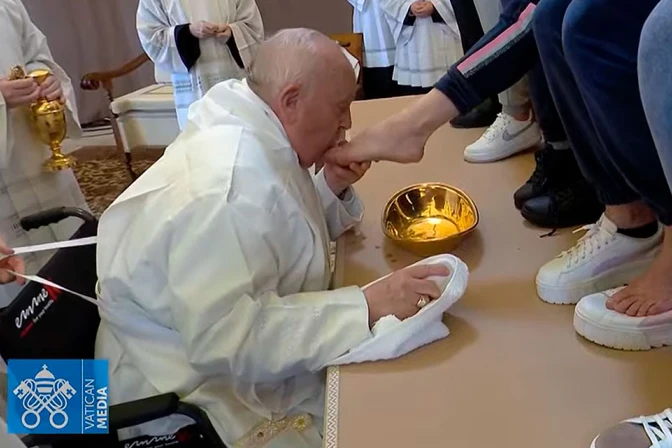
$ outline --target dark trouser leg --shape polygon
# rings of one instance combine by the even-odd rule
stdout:
[[[638,199],[638,195],[625,184],[624,180],[614,167],[601,160],[600,154],[607,153],[597,133],[572,71],[566,61],[562,38],[564,17],[573,0],[544,0],[537,9],[534,24],[534,31],[540,55],[551,93],[576,156],[586,177],[597,186],[599,194],[606,203],[626,203]]]
[[[473,0],[451,0],[451,5],[453,9],[456,21],[460,32],[463,50],[465,54],[483,37],[484,32]]]
[[[395,96],[396,83],[392,80],[394,66],[389,67],[371,68],[364,67],[363,72],[363,86],[366,99],[371,99],[386,98]]]
[[[644,113],[638,88],[637,59],[639,40],[644,23],[659,1],[655,0],[574,0],[567,11],[563,27],[563,44],[568,64],[580,89],[598,138],[602,145],[594,149],[586,165],[591,168],[586,172],[596,183],[606,204],[622,204],[641,198],[656,212],[663,224],[672,225],[672,198]],[[593,172],[592,158],[599,160],[601,167]],[[629,196],[623,196],[623,183],[628,184]],[[577,153],[577,157],[583,166],[584,155]],[[620,185],[613,185],[615,176],[620,180]],[[605,167],[609,174],[605,176]]]

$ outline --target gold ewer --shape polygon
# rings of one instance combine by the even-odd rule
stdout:
[[[44,171],[51,172],[72,168],[76,165],[76,160],[74,157],[62,154],[62,143],[66,136],[67,127],[65,109],[66,106],[58,100],[54,100],[50,101],[44,98],[41,98],[30,105],[30,118],[33,124],[34,129],[39,139],[44,143],[49,146],[52,153],[51,157],[43,163],[42,167]],[[42,84],[51,73],[49,70],[43,69],[36,70],[27,75],[23,69],[19,66],[12,68],[10,75],[10,79],[16,79],[33,78],[38,85]]]

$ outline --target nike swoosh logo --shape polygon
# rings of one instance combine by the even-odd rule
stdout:
[[[530,122],[529,124],[522,129],[512,134],[509,133],[508,130],[505,130],[502,136],[503,140],[506,141],[510,141],[514,139],[530,128],[535,124],[534,122]]]

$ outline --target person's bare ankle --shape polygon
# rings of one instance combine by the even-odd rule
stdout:
[[[640,201],[627,204],[617,205],[608,205],[605,212],[606,216],[620,229],[630,229],[635,228],[649,224],[657,220],[656,214],[645,204]]]

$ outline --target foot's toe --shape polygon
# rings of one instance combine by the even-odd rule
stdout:
[[[593,443],[593,448],[649,448],[651,443],[645,431],[642,426],[630,423],[622,423],[609,429],[601,434]]]

